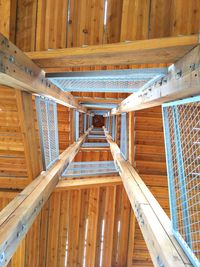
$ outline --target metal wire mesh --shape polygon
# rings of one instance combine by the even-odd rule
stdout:
[[[148,69],[143,68],[143,69],[116,70],[108,71],[109,70],[103,71],[79,72],[60,74],[49,74],[48,76],[52,82],[65,91],[99,92],[125,92],[129,93],[137,91],[140,88],[145,84],[150,81],[156,77],[163,77],[167,72],[167,68],[146,68]]]
[[[68,165],[64,172],[63,171],[62,177],[66,178],[75,177],[84,177],[101,175],[110,174],[115,174],[118,172],[115,165],[114,161],[91,161],[89,162],[73,162]]]
[[[135,92],[146,83],[146,80],[142,80],[138,81],[134,80],[135,81],[124,80],[115,78],[115,81],[106,79],[102,80],[98,79],[76,80],[72,79],[71,80],[67,79],[54,79],[53,81],[57,86],[61,87],[65,91],[74,91],[88,92],[92,91],[103,92],[122,92],[130,93]]]
[[[77,142],[79,138],[79,111],[75,110],[74,111],[74,121],[75,129],[74,136],[75,134],[74,138],[75,136],[75,141]]]
[[[112,139],[115,140],[115,131],[116,129],[115,130],[116,124],[115,126],[116,122],[116,117],[114,114],[112,117]]]
[[[37,97],[36,98],[36,107],[38,122],[40,134],[41,147],[43,159],[43,164],[45,169],[47,169],[58,159],[59,153],[58,138],[57,117],[57,107],[55,102]]]
[[[200,97],[196,97],[185,100],[170,103],[163,105],[163,113],[165,133],[165,141],[167,157],[167,164],[169,184],[171,209],[171,213],[173,229],[175,235],[192,262],[196,266],[200,266],[200,184],[200,107]]]
[[[120,149],[121,153],[125,160],[127,160],[127,155],[128,153],[127,148],[128,142],[127,137],[128,139],[127,132],[127,113],[122,113],[121,116],[121,127],[120,144]]]
[[[108,116],[107,115],[106,120],[105,124],[106,122],[106,128],[109,133],[110,129],[110,116]]]

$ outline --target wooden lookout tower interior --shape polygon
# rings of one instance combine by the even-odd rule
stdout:
[[[185,267],[200,267],[200,34],[200,0],[0,0],[0,267]]]

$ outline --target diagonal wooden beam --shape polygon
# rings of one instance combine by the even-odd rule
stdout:
[[[1,34],[0,35],[0,84],[6,85],[23,91],[28,91],[34,94],[41,95],[45,97],[50,98],[63,105],[73,108],[77,109],[81,112],[86,112],[86,108],[78,104],[77,100],[68,92],[64,92],[59,88],[51,83],[48,79],[45,78],[45,73],[34,63],[20,50]]]
[[[26,53],[36,64],[42,68],[55,68],[85,66],[116,65],[139,64],[143,64],[170,63],[174,63],[198,44],[198,35],[192,35],[190,36],[172,37],[155,39],[143,40],[128,42],[112,44],[93,46],[78,48],[70,48],[53,50],[49,51],[32,52]]]
[[[170,220],[150,191],[146,186],[138,174],[129,162],[124,160],[121,155],[120,150],[116,143],[112,141],[112,137],[105,131],[106,137],[110,145],[111,151],[115,162],[118,167],[121,178],[137,220],[150,253],[154,266],[158,267],[163,266],[169,267],[174,266],[179,267],[192,266],[186,255],[174,237],[172,232]]]
[[[138,92],[131,95],[121,102],[118,108],[112,110],[112,114],[119,114],[125,112],[135,111],[160,105],[166,102],[188,97],[195,96],[200,94],[200,64],[199,66],[200,58],[200,44],[169,68],[169,74],[152,85],[143,90],[138,91]]]
[[[0,266],[6,266],[11,258],[20,242],[28,231],[41,209],[47,200],[59,181],[59,178],[66,165],[70,163],[78,152],[81,145],[85,140],[88,134],[91,129],[89,129],[77,142],[73,144],[62,153],[59,157],[58,161],[48,170],[42,173],[19,194],[11,201],[7,207],[0,212]]]

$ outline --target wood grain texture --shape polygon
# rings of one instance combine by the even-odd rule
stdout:
[[[88,133],[87,131],[80,139],[61,154],[57,162],[47,171],[42,173],[19,194],[6,208],[1,211],[0,218],[0,223],[1,225],[0,230],[1,236],[0,249],[3,249],[6,256],[3,261],[8,261],[12,256],[16,250],[17,246],[23,238],[33,223],[38,214],[42,207],[48,199],[50,195],[56,186],[58,182],[60,174],[64,170],[65,166],[71,162],[75,156],[79,149],[81,145],[84,141]],[[1,247],[6,244],[4,248]]]
[[[0,18],[1,16],[0,25],[0,32],[6,36],[8,39],[10,35],[10,29],[11,13],[11,0],[1,0],[0,3]]]
[[[103,40],[103,24],[104,4],[104,0],[84,0],[80,1],[78,0],[70,1],[70,5],[69,7],[70,11],[69,16],[67,34],[67,47],[77,47],[87,45],[102,44]]]
[[[173,63],[184,56],[188,52],[198,44],[198,35],[192,35],[190,36],[173,37],[144,40],[140,40],[133,42],[111,44],[107,44],[103,46],[96,46],[77,48],[58,49],[49,51],[35,52],[31,52],[27,53],[28,57],[33,60],[36,64],[42,68],[57,68],[79,66],[119,65],[134,64],[144,64],[167,63]]]
[[[37,10],[37,0],[29,0],[31,1],[23,0],[18,0],[17,3],[17,13],[16,30],[15,28],[16,34],[16,43],[17,47],[18,47],[24,51],[33,51],[35,50],[36,32]]]
[[[147,245],[154,265],[159,266],[157,259],[158,254],[163,265],[169,266],[173,265],[176,258],[176,266],[185,266],[185,264],[191,265],[184,251],[180,247],[177,243],[172,233],[171,222],[164,211],[159,204],[153,195],[144,183],[139,175],[131,165],[129,162],[124,160],[120,153],[120,150],[116,143],[113,141],[111,136],[105,131],[106,136],[110,146],[114,160],[118,166],[120,171],[119,172],[122,178],[123,184],[125,188],[141,230],[144,238]]]
[[[11,7],[17,13],[16,28],[16,44],[24,51],[43,50],[70,47],[79,47],[83,45],[90,45],[112,43],[128,40],[136,40],[174,36],[186,34],[193,34],[198,33],[200,24],[200,16],[199,0],[167,0],[109,0],[106,24],[104,26],[104,12],[105,6],[103,0],[84,0],[80,2],[77,0],[61,0],[57,1],[49,0],[32,0],[28,1],[22,0],[17,0],[17,8]],[[3,29],[8,30],[9,24],[14,22],[9,20],[9,5],[10,1],[2,1],[4,12],[2,22]]]
[[[37,38],[36,39],[36,50],[38,51],[51,49],[58,48],[65,48],[67,40],[67,22],[68,16],[67,18],[68,10],[68,0],[57,0],[56,2],[52,0],[39,0],[37,6],[38,4],[37,11],[36,34]]]
[[[32,103],[32,98],[29,93],[23,92],[6,87],[0,86],[0,110],[1,108],[0,117],[0,166],[0,188],[23,188],[29,183],[41,172],[40,155],[38,155],[38,134],[36,130],[34,116],[34,111]]]
[[[124,0],[123,3],[122,14],[121,33],[120,40],[122,41],[126,41],[139,40],[148,39],[149,24],[149,20],[150,0]],[[153,38],[157,37],[155,36],[156,37],[151,37]]]

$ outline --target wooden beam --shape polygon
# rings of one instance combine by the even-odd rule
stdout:
[[[120,99],[114,98],[107,98],[91,97],[81,97],[81,96],[79,97],[75,96],[75,98],[79,103],[82,102],[97,103],[109,103],[120,104],[121,102],[124,98],[118,98]]]
[[[41,209],[56,186],[59,180],[59,178],[66,165],[70,163],[78,152],[81,145],[85,140],[90,130],[90,128],[77,142],[73,144],[64,151],[59,157],[58,161],[48,170],[42,173],[19,194],[14,200],[10,202],[8,206],[0,212],[0,265],[5,267],[11,258],[20,242],[28,231]]]
[[[23,91],[28,91],[34,94],[41,95],[52,99],[58,103],[69,107],[78,109],[81,112],[86,112],[86,108],[82,107],[69,92],[64,92],[59,88],[51,83],[48,79],[45,78],[45,73],[35,64],[20,50],[1,34],[0,35],[0,84],[6,85]]]
[[[121,177],[119,176],[113,176],[109,177],[97,177],[93,178],[75,179],[64,179],[60,180],[56,187],[56,191],[70,190],[75,189],[79,189],[103,186],[119,185],[122,184]]]
[[[128,130],[129,139],[128,137],[129,143],[128,141],[129,148],[128,150],[129,154],[128,159],[131,164],[134,165],[135,155],[135,114],[134,112],[130,112],[129,114],[128,121],[129,119],[128,127],[129,125]]]
[[[112,65],[135,64],[144,64],[151,63],[149,64],[164,63],[174,63],[198,44],[198,35],[192,35],[190,36],[172,37],[137,41],[95,46],[91,46],[79,48],[70,48],[38,52],[31,52],[27,53],[30,59],[34,60],[35,63],[42,68],[58,68],[74,66],[74,67],[81,66]]]
[[[163,266],[168,267],[175,266],[179,267],[188,266],[192,266],[183,250],[177,242],[172,232],[170,219],[168,217],[157,201],[149,190],[144,183],[138,174],[129,162],[124,160],[120,153],[120,150],[116,143],[112,141],[112,137],[105,131],[106,136],[107,140],[110,144],[111,151],[115,162],[117,164],[122,181],[130,201],[133,210],[140,227],[150,253],[154,266]]]
[[[110,148],[108,147],[82,147],[81,146],[80,151],[88,151],[86,152],[93,151],[100,151],[98,152],[105,151],[110,151]]]
[[[144,90],[138,92],[131,95],[124,100],[122,102],[117,109],[112,109],[112,114],[119,114],[125,112],[134,111],[161,105],[166,102],[188,97],[195,96],[200,94],[200,68],[199,64],[200,56],[200,45],[199,45],[191,51],[173,65],[170,68],[169,74],[165,77],[158,81],[153,85],[148,87]]]

